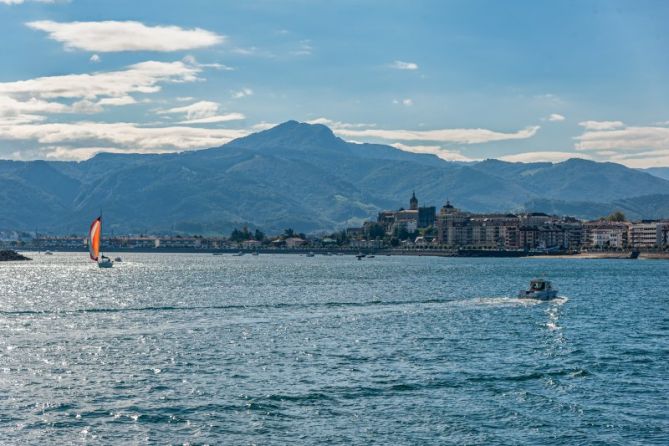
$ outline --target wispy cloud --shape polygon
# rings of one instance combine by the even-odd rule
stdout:
[[[414,103],[412,99],[410,98],[406,98],[404,99],[393,99],[393,104],[400,104],[407,107],[413,106]]]
[[[29,1],[41,3],[51,3],[66,2],[70,0],[0,0],[0,3],[8,5],[15,5],[22,4]]]
[[[467,157],[458,151],[449,150],[437,145],[408,145],[400,143],[395,143],[390,145],[400,150],[413,153],[432,154],[438,156],[438,157],[447,161],[454,161],[467,162],[476,161],[475,159]]]
[[[587,121],[580,124],[585,128],[584,133],[576,137],[575,148],[580,151],[590,152],[595,156],[634,167],[669,166],[669,127],[659,125],[647,126],[628,126],[620,121]]]
[[[401,70],[418,70],[419,67],[417,63],[412,62],[408,62],[397,60],[396,60],[388,66],[392,67],[390,68]]]
[[[97,54],[93,54],[89,59],[89,61],[96,63],[100,62],[101,60],[100,56]]]
[[[242,88],[242,89],[235,91],[232,92],[232,96],[233,98],[238,99],[253,95],[254,93],[252,89],[248,88]]]
[[[564,116],[560,114],[555,113],[551,114],[545,119],[551,122],[560,122],[565,120],[566,119],[565,116]]]
[[[346,137],[359,138],[375,138],[393,141],[421,141],[466,144],[477,144],[491,142],[495,141],[527,139],[533,137],[539,129],[539,126],[531,126],[515,132],[508,133],[479,128],[467,129],[412,130],[359,129],[341,129],[336,132]]]
[[[298,45],[297,49],[291,51],[290,54],[294,56],[307,56],[312,54],[313,50],[313,46],[311,45],[311,41],[307,39],[303,40],[301,40]]]
[[[157,111],[158,114],[180,114],[184,115],[186,119],[179,122],[181,124],[207,124],[225,122],[245,119],[244,115],[240,113],[235,113],[219,114],[220,104],[210,101],[200,101],[189,105],[162,110]]]
[[[623,127],[626,125],[621,121],[597,121],[591,120],[587,121],[579,122],[579,125],[583,127],[587,130],[595,130],[593,131],[602,130],[610,130]]]
[[[0,123],[0,139],[17,140],[33,140],[46,145],[88,144],[98,146],[113,147],[141,153],[158,150],[170,152],[175,151],[212,147],[221,145],[235,138],[244,136],[249,133],[244,130],[179,126],[151,127],[144,127],[134,123],[107,123],[82,121],[70,123],[47,123],[16,125],[4,125]]]
[[[225,41],[225,37],[200,28],[186,29],[176,26],[148,26],[138,21],[107,21],[85,22],[58,22],[43,20],[26,23],[30,28],[48,33],[50,39],[63,43],[66,48],[98,52],[151,51],[169,52],[207,47],[219,44]]]
[[[166,62],[148,61],[131,65],[124,70],[86,74],[76,74],[42,77],[20,81],[0,83],[0,95],[4,94],[16,97],[53,99],[54,98],[83,98],[92,99],[105,96],[114,97],[126,96],[130,93],[157,93],[161,88],[159,84],[167,82],[192,82],[198,80],[197,74],[201,71],[198,67],[190,66],[182,62]]]

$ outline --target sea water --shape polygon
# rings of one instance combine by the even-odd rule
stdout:
[[[124,261],[107,270],[99,269],[82,254],[31,255],[33,262],[0,263],[0,444],[505,444],[669,444],[669,263],[663,261],[556,259],[485,259],[385,256],[358,261],[352,256],[263,255],[238,257],[197,254],[123,254]],[[552,280],[561,297],[548,303],[514,298],[534,276]]]

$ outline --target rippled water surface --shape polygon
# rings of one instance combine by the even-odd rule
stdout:
[[[82,254],[35,255],[32,262],[0,263],[0,444],[134,444],[533,444],[669,444],[669,263],[662,261],[550,259],[458,259],[415,257],[379,257],[356,262],[354,257],[244,256],[129,254],[111,270],[100,270]],[[563,297],[545,304],[512,298],[536,274],[552,279]]]

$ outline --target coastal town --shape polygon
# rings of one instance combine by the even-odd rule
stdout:
[[[478,214],[459,209],[448,200],[439,210],[434,206],[420,206],[414,192],[405,208],[378,212],[377,218],[366,222],[360,227],[352,227],[330,233],[305,235],[287,228],[282,234],[268,235],[257,229],[250,231],[247,226],[234,230],[229,236],[175,235],[113,235],[103,239],[102,244],[106,250],[133,251],[159,251],[211,252],[231,250],[274,252],[334,251],[416,253],[452,255],[501,255],[573,254],[591,251],[650,251],[661,252],[669,250],[669,219],[659,220],[626,221],[625,216],[618,212],[597,220],[585,221],[573,217],[550,215],[538,212]],[[4,248],[43,251],[82,251],[87,249],[87,238],[79,235],[58,236],[6,230],[0,232],[0,246]]]

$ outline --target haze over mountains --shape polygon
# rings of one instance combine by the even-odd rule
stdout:
[[[240,138],[218,148],[164,155],[100,154],[84,162],[0,161],[0,228],[83,234],[91,221],[102,209],[107,231],[142,233],[156,232],[225,233],[244,224],[277,233],[287,227],[306,232],[336,229],[360,224],[382,210],[406,206],[414,189],[422,205],[441,206],[448,199],[460,209],[482,212],[532,210],[594,218],[620,209],[631,218],[669,217],[669,180],[617,164],[573,159],[560,163],[512,163],[490,160],[469,164],[447,162],[433,155],[409,153],[385,145],[349,143],[337,137],[325,126],[288,121],[271,129]]]

